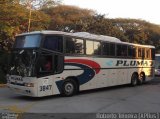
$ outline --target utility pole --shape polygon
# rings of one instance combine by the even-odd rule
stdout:
[[[31,2],[27,3],[29,4],[29,12],[28,25],[28,30],[27,30],[29,33],[31,24],[31,17],[32,13],[31,9],[32,11],[31,7],[31,5],[32,7]]]

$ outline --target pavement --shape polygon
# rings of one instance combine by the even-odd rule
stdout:
[[[72,97],[63,97],[59,95],[45,97],[39,98],[35,98],[24,96],[19,95],[14,93],[6,87],[0,87],[0,113],[4,114],[8,114],[12,113],[20,119],[76,119],[91,119],[100,118],[103,116],[98,113],[117,114],[111,116],[115,116],[118,114],[144,114],[143,118],[138,119],[147,119],[150,115],[156,117],[152,119],[159,118],[160,110],[160,77],[153,79],[152,81],[140,86],[132,87],[128,85],[118,86],[100,89],[85,91],[79,93],[79,94]],[[124,118],[127,119],[129,118]]]

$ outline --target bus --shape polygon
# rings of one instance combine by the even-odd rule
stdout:
[[[160,76],[160,54],[155,54],[155,74],[156,76]]]
[[[79,92],[79,91],[113,86],[126,84],[130,84],[133,86],[140,85],[154,78],[154,67],[155,51],[155,47],[150,45],[143,45],[123,42],[117,38],[108,36],[92,34],[87,32],[80,32],[70,33],[59,31],[33,31],[35,32],[23,33],[16,36],[15,42],[12,51],[11,66],[7,76],[7,84],[10,89],[17,93],[33,97],[39,97],[52,95],[61,94],[65,96],[71,96]]]

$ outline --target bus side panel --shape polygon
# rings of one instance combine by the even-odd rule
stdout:
[[[53,82],[52,78],[53,80],[52,76],[44,76],[46,77],[42,77],[38,79],[38,89],[37,87],[38,95],[39,97],[43,96],[52,95],[53,94],[52,90],[53,92]]]
[[[103,58],[77,57],[66,57],[65,60],[65,70],[60,74],[54,75],[53,79],[53,85],[54,91],[53,89],[53,94],[59,94],[61,89],[62,89],[62,85],[58,85],[61,84],[65,81],[65,79],[72,77],[76,77],[78,81],[80,86],[80,90],[94,89],[97,88],[112,86],[118,85],[127,84],[131,83],[131,78],[134,72],[136,72],[139,74],[143,71],[147,74],[145,68],[142,68],[141,64],[140,66],[137,65],[137,61],[140,62],[143,60],[129,59],[123,59],[107,58]],[[151,79],[146,75],[146,81]],[[131,64],[130,64],[132,60],[132,67],[131,65],[130,67]],[[146,69],[148,70],[152,69],[150,68]],[[150,76],[150,77],[154,78],[151,76]]]

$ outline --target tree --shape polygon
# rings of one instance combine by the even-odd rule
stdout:
[[[12,2],[9,1],[11,0],[4,0],[4,2],[1,2],[0,7],[0,15],[1,13],[0,20],[0,48],[4,50],[9,50],[11,47],[13,43],[15,35],[19,34],[20,33],[25,32],[27,31],[28,23],[28,18],[29,10],[24,7],[24,5],[18,4],[20,3],[16,0],[12,0]],[[32,22],[31,30],[36,30],[47,29],[47,25],[48,25],[50,20],[49,16],[41,12],[41,11],[34,10],[32,11],[34,16],[33,17],[31,20]]]
[[[160,50],[160,26],[156,25],[157,24],[152,24],[143,20],[133,19],[111,19],[112,24],[116,27],[122,30],[125,36],[128,38],[129,42],[143,44],[153,45],[156,46],[156,49],[158,53]]]
[[[59,6],[47,8],[42,9],[43,12],[47,14],[51,17],[51,22],[49,28],[49,29],[53,30],[70,31],[74,30],[78,27],[77,24],[79,22],[83,19],[90,17],[95,14],[95,12],[91,10],[78,8],[78,7],[73,6],[59,5]]]
[[[124,35],[123,32],[116,27],[112,25],[112,22],[104,17],[104,15],[97,14],[96,12],[92,10],[84,9],[73,6],[60,5],[60,6],[53,7],[44,9],[42,9],[43,12],[47,14],[51,17],[51,24],[49,25],[49,29],[53,30],[57,30],[71,32],[88,32],[96,34],[107,35],[114,36],[119,38],[124,41],[127,41],[127,39]]]
[[[31,9],[35,9],[39,10],[40,9],[52,7],[57,5],[61,3],[61,1],[59,0],[19,0],[20,2],[20,4],[24,5],[29,8],[31,7]]]

